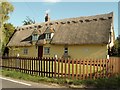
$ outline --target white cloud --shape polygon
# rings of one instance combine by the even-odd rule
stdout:
[[[45,2],[49,2],[54,3],[62,1],[60,0],[42,0]]]

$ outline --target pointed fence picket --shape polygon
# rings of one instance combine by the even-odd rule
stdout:
[[[3,65],[0,67],[7,68],[10,70],[13,70],[20,71],[20,72],[29,74],[42,76],[46,77],[63,78],[74,79],[92,79],[103,78],[112,76],[116,74],[120,74],[120,67],[118,63],[120,63],[120,60],[115,58],[105,59],[78,59],[74,60],[68,59],[63,59],[57,58],[59,59],[51,58],[42,58],[28,57],[30,58],[22,57],[2,57],[2,64],[0,64],[1,65]]]

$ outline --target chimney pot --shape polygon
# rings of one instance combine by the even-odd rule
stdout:
[[[45,22],[50,21],[50,19],[48,13],[47,13],[45,17]]]

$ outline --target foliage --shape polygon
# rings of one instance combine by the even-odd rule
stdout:
[[[2,75],[9,77],[20,79],[31,81],[39,83],[40,82],[56,83],[58,84],[67,85],[67,86],[72,84],[75,85],[84,85],[90,87],[88,86],[92,86],[98,88],[120,88],[120,75],[115,76],[110,78],[100,78],[95,80],[91,79],[85,80],[74,80],[70,79],[58,78],[53,78],[43,77],[31,75],[15,71],[10,71],[5,69],[3,70],[2,71]]]
[[[2,22],[3,22],[9,19],[9,14],[14,11],[14,8],[12,4],[8,2],[2,2],[0,3],[1,11],[0,9],[0,14],[2,14]]]
[[[0,41],[1,41],[2,47],[2,54],[4,52],[6,45],[9,39],[12,34],[14,29],[13,25],[9,23],[8,24],[4,23],[10,18],[9,15],[10,13],[14,11],[14,8],[12,4],[6,1],[7,2],[2,2],[0,3],[0,7],[1,11],[0,9],[1,18],[1,22],[0,23],[1,23],[1,27],[2,31],[0,31],[1,32],[3,33],[1,33],[2,39]],[[1,48],[0,47],[0,49],[1,49]]]
[[[26,18],[27,19],[23,21],[23,25],[26,25],[35,24],[35,20],[33,20],[27,16]]]
[[[15,28],[11,23],[5,23],[3,27],[4,27],[3,33],[4,35],[4,42],[2,44],[2,49],[3,55],[7,52],[8,54],[8,51],[5,50],[7,49],[5,49],[7,44],[9,41],[9,40],[14,32]]]
[[[95,80],[95,86],[98,88],[116,88],[120,87],[119,85],[120,81],[119,83],[118,78],[120,78],[120,76],[116,77],[106,78],[102,78]]]
[[[120,34],[115,41],[114,44],[114,46],[113,46],[111,51],[113,55],[115,55],[120,56]]]
[[[5,41],[7,44],[9,40],[13,33],[15,29],[15,27],[10,23],[5,23],[4,26],[4,32],[3,30],[5,37]]]

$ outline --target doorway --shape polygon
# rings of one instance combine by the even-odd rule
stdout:
[[[43,46],[38,46],[38,57],[42,58],[43,56]]]

